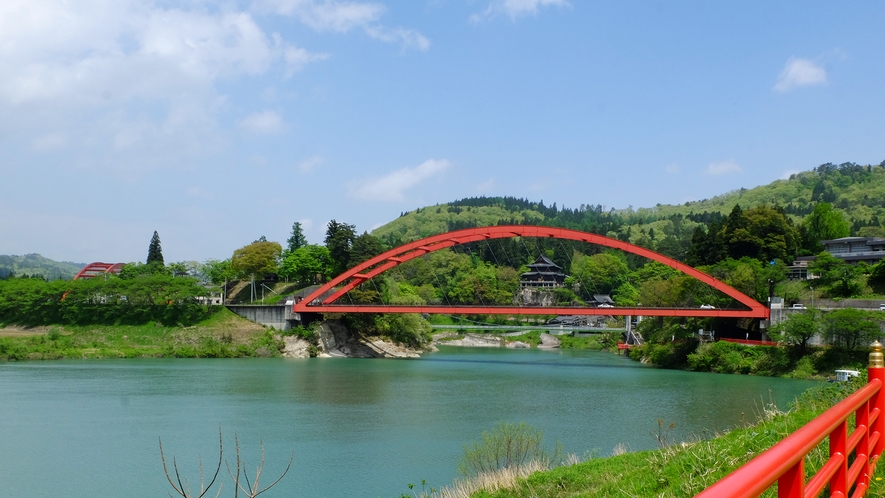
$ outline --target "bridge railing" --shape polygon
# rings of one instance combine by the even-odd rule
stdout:
[[[885,384],[885,364],[883,360],[882,345],[877,341],[871,347],[868,384],[749,462],[699,494],[696,498],[745,498],[758,496],[777,482],[778,498],[802,498],[817,497],[828,485],[830,496],[845,498],[853,488],[852,497],[863,497],[868,489],[871,477],[885,446],[885,414],[885,394],[882,389]],[[806,481],[805,464],[806,455],[827,437],[829,437],[829,459],[816,474]],[[854,413],[855,429],[849,435],[848,420]]]

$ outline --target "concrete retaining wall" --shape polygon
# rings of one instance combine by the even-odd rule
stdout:
[[[280,330],[286,330],[291,329],[295,319],[290,306],[280,305],[226,305],[227,308],[238,315],[251,321]]]

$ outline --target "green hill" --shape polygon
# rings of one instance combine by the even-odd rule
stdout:
[[[53,280],[63,279],[70,280],[86,265],[81,263],[63,262],[58,262],[44,257],[38,254],[28,254],[26,255],[0,255],[0,278],[4,278],[11,274],[18,276],[41,276],[46,279]]]
[[[707,199],[676,205],[659,204],[653,207],[605,211],[601,205],[583,204],[575,208],[564,208],[512,197],[477,197],[422,208],[402,214],[399,218],[371,232],[390,247],[454,229],[510,223],[551,225],[583,230],[625,240],[648,247],[664,244],[663,252],[677,256],[687,245],[696,226],[704,226],[728,214],[737,203],[744,209],[763,204],[780,206],[794,222],[800,222],[818,202],[828,202],[841,211],[852,227],[852,235],[885,237],[885,230],[879,221],[885,219],[885,160],[882,164],[861,166],[854,163],[825,164],[811,170],[795,174],[788,179],[749,189],[740,189]]]

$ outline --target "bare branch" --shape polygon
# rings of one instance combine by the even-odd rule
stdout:
[[[182,484],[182,479],[175,457],[173,457],[173,469],[177,480],[173,481],[168,469],[162,444],[162,439],[158,437],[163,468],[168,481],[177,494],[185,498],[190,498],[192,495],[186,478]],[[200,487],[200,493],[197,498],[203,498],[215,482],[219,473],[223,459],[223,441],[221,429],[219,427],[219,461],[215,472],[212,479],[207,486],[204,486],[204,475],[202,461],[201,457],[199,461]],[[221,484],[216,497],[220,496]]]

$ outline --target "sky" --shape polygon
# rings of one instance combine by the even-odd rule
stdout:
[[[621,209],[687,202],[765,184],[828,162],[878,164],[885,159],[885,2],[777,2],[500,0],[2,0],[0,12],[0,254],[38,253],[53,259],[84,263],[144,261],[153,231],[159,232],[166,261],[222,259],[262,236],[284,244],[295,221],[302,223],[309,243],[321,243],[329,220],[354,224],[361,234],[416,208],[476,196],[515,196],[573,209],[585,204]]]

